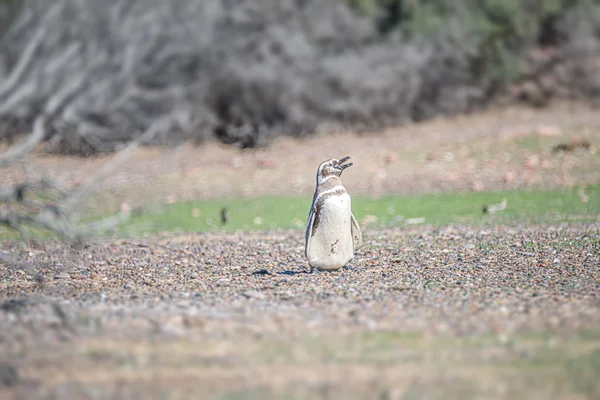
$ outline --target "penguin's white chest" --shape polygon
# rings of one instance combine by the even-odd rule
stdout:
[[[351,228],[351,197],[346,193],[328,197],[323,203],[316,218],[317,226],[310,240],[310,247],[307,255],[308,257],[309,265],[321,269],[337,269],[342,267],[348,263],[354,256],[354,249]]]

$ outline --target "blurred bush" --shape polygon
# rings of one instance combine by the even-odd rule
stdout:
[[[246,147],[260,146],[279,133],[300,136],[339,129],[373,130],[404,121],[425,119],[440,114],[470,111],[499,100],[524,100],[541,106],[554,96],[596,99],[600,91],[600,0],[529,0],[179,0],[98,0],[92,1],[0,0],[0,21],[9,20],[0,29],[0,139],[28,130],[38,114],[46,114],[46,129],[51,151],[85,154],[112,150],[149,130],[156,130],[155,142],[166,144],[213,139]]]
[[[558,46],[568,39],[569,33],[564,31],[563,17],[572,12],[598,12],[593,7],[600,4],[599,0],[395,0],[347,0],[353,7],[376,20],[381,35],[393,34],[403,40],[419,37],[429,37],[439,34],[452,34],[452,26],[458,26],[459,35],[470,38],[477,43],[479,55],[478,67],[483,68],[481,72],[500,82],[514,81],[522,77],[520,62],[527,51],[537,47]]]

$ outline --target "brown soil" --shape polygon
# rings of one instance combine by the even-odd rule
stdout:
[[[89,208],[114,209],[124,201],[134,206],[147,203],[203,198],[251,197],[267,194],[311,196],[314,189],[314,176],[317,166],[324,160],[350,154],[356,164],[343,178],[351,193],[378,195],[401,193],[425,193],[464,190],[501,190],[532,187],[543,188],[600,183],[600,112],[582,105],[560,104],[543,110],[513,107],[498,109],[475,115],[444,118],[387,130],[383,132],[359,135],[346,132],[324,136],[313,136],[301,141],[282,137],[263,149],[243,151],[212,142],[197,148],[186,144],[174,149],[142,149],[106,180],[88,204]],[[17,182],[25,176],[50,176],[68,186],[84,184],[90,176],[109,161],[111,156],[87,158],[48,156],[40,153],[21,165],[2,172],[0,183]]]

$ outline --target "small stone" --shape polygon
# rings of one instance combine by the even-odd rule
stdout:
[[[366,226],[376,223],[378,220],[377,216],[373,215],[366,215],[361,219],[360,223],[361,225]]]
[[[531,154],[526,157],[525,162],[525,167],[528,169],[532,170],[536,169],[539,165],[540,163],[540,159],[539,155],[535,154]]]
[[[257,162],[258,167],[262,169],[270,169],[275,168],[277,167],[277,163],[275,160],[271,159],[258,159]]]
[[[262,292],[254,290],[250,290],[243,292],[243,296],[247,298],[252,298],[261,299],[265,298],[265,294]]]
[[[552,137],[559,136],[562,132],[560,128],[556,126],[541,126],[537,127],[536,132],[539,136]]]
[[[12,365],[4,362],[0,362],[0,382],[4,387],[8,387],[16,385],[19,381],[19,377],[18,370]]]
[[[383,159],[385,165],[388,165],[396,161],[397,159],[397,155],[393,153],[389,153],[385,155]]]
[[[66,272],[58,272],[54,277],[54,279],[58,280],[61,279],[71,279],[71,275]]]
[[[271,273],[266,269],[259,269],[261,270],[254,271],[253,270],[252,275],[271,275]]]
[[[38,273],[34,278],[37,283],[41,285],[45,282],[45,275],[40,273]]]
[[[476,181],[472,183],[471,188],[474,191],[479,192],[484,190],[485,188],[484,184],[483,183],[479,181]]]
[[[512,171],[508,171],[504,174],[503,178],[503,182],[507,184],[510,184],[514,182],[516,178],[516,174]]]

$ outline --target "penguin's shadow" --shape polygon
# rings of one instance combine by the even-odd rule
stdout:
[[[317,269],[315,269],[311,271],[304,270],[300,271],[294,270],[289,270],[277,272],[276,273],[280,275],[295,276],[295,275],[304,274],[314,275],[317,274],[328,274],[338,272],[342,270],[359,271],[359,268],[348,265],[342,268],[337,270],[327,271],[321,271]]]
[[[312,273],[305,270],[297,271],[299,270],[290,270],[280,271],[272,273],[272,272],[265,269],[261,269],[261,270],[254,271],[250,274],[256,276],[269,276],[275,274],[280,275],[293,276],[301,274],[309,274]]]
[[[287,270],[285,271],[281,271],[277,272],[278,275],[295,276],[295,275],[304,274],[311,274],[311,272],[305,270],[303,271],[291,270]]]
[[[303,270],[297,271],[299,270],[291,270],[279,271],[273,273],[279,275],[292,276],[307,274],[310,275],[322,273],[330,273],[336,271],[320,271],[316,269],[312,271]],[[259,275],[263,276],[268,275],[272,275],[274,274],[267,270],[260,270],[252,272],[252,275]],[[358,271],[360,268],[350,266],[346,266],[342,269],[354,271]]]

